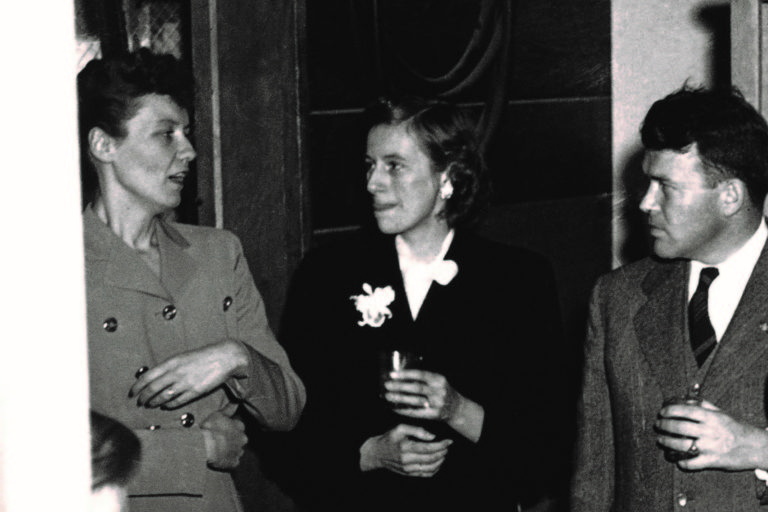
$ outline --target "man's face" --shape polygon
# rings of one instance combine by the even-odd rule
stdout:
[[[647,214],[654,253],[661,258],[682,258],[693,259],[707,263],[718,263],[710,259],[723,250],[718,246],[721,234],[727,229],[726,219],[720,212],[719,202],[720,190],[718,186],[713,187],[708,183],[695,145],[687,153],[680,153],[672,150],[646,151],[643,163],[643,171],[650,180],[650,184],[640,204],[640,209]]]

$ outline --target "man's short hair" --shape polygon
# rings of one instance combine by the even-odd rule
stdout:
[[[745,183],[752,202],[761,208],[768,189],[768,123],[735,87],[714,89],[694,88],[685,85],[680,89],[654,103],[647,114],[641,128],[642,144],[649,150],[670,150],[687,153],[695,143],[709,180],[714,183],[735,177]]]

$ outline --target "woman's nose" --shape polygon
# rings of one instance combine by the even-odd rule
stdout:
[[[384,187],[384,183],[383,179],[385,174],[383,171],[382,166],[378,165],[372,165],[368,172],[367,181],[367,189],[369,193],[380,192]]]

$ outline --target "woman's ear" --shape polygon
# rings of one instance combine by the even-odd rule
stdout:
[[[93,127],[88,134],[88,144],[91,155],[97,160],[103,162],[108,162],[112,160],[115,148],[115,140],[102,129],[98,127]]]
[[[718,186],[720,189],[720,205],[722,213],[728,217],[740,211],[748,200],[748,191],[745,183],[739,179],[733,178],[721,182]]]

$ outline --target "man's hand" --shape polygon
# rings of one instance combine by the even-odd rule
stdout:
[[[679,468],[689,470],[718,469],[736,471],[768,467],[768,432],[760,428],[739,422],[709,402],[705,401],[700,405],[672,405],[662,408],[655,426],[660,435],[657,442],[662,446],[682,452],[689,451],[694,439],[699,456],[677,462]]]
[[[247,443],[248,439],[244,432],[245,428],[244,423],[217,411],[206,418],[200,426],[204,434],[208,466],[212,468],[225,471],[234,469],[239,465],[240,459],[244,453],[244,448]]]
[[[244,347],[234,340],[226,340],[219,343],[177,355],[167,360],[158,366],[147,371],[139,377],[130,390],[129,397],[137,397],[137,406],[162,407],[166,409],[177,408],[211,391],[231,377],[236,376],[248,365],[249,355]]]
[[[370,438],[361,446],[361,470],[366,471],[380,468],[384,468],[402,475],[418,477],[430,477],[437,473],[443,463],[448,452],[448,447],[453,443],[450,439],[434,442],[434,435],[422,428],[414,426],[401,424],[384,434]]]

